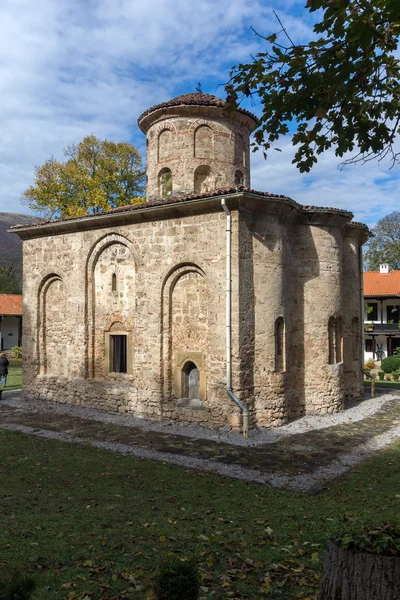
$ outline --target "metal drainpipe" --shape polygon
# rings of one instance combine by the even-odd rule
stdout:
[[[227,207],[225,199],[221,198],[221,205],[226,214],[226,388],[228,396],[232,399],[242,412],[243,418],[243,438],[248,439],[249,423],[249,410],[247,406],[236,397],[231,388],[232,386],[231,333],[231,294],[232,296],[231,286],[231,213]]]
[[[361,313],[360,317],[361,335],[361,360],[362,370],[365,366],[365,340],[364,323],[365,301],[364,296],[363,265],[363,251],[360,243],[359,250],[359,260],[360,282],[360,289]]]

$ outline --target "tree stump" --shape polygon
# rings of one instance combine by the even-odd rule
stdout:
[[[344,550],[335,545],[332,541],[328,541],[324,565],[324,570],[321,585],[318,596],[318,600],[400,600],[400,557],[393,556],[386,556],[354,552],[349,550]]]

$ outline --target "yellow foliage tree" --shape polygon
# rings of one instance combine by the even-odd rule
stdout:
[[[100,212],[121,206],[144,202],[144,190],[145,174],[140,154],[133,145],[123,142],[118,143],[107,140],[99,140],[94,134],[84,138],[80,143],[69,146],[63,151],[68,160],[64,162],[57,161],[52,157],[41,166],[35,168],[35,183],[23,192],[22,201],[33,210],[48,218],[65,218],[84,215],[88,213]]]

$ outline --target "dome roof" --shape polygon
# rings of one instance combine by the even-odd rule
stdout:
[[[195,92],[181,95],[166,102],[153,106],[142,113],[138,119],[139,123],[146,116],[159,109],[177,106],[212,106],[224,108],[226,104],[225,101],[213,95],[207,94],[200,92]],[[258,121],[257,117],[250,112],[244,109],[238,108],[237,111],[251,118],[256,124]]]

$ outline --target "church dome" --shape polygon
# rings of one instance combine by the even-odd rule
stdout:
[[[139,126],[144,117],[160,109],[179,106],[207,106],[224,108],[226,104],[225,101],[213,95],[200,92],[194,92],[181,95],[166,102],[151,107],[141,114],[138,120]],[[248,116],[256,123],[258,122],[257,117],[250,112],[242,108],[238,108],[237,111]]]

